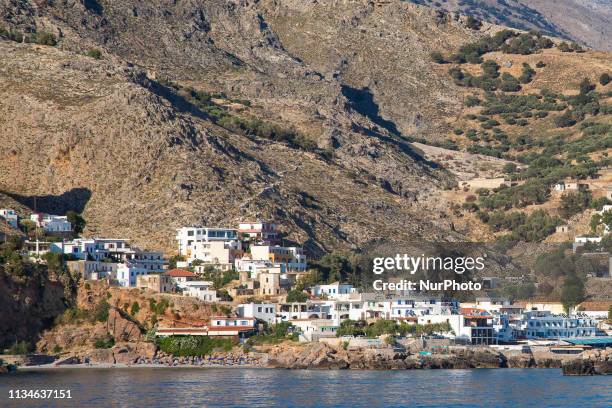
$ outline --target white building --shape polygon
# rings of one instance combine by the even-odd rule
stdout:
[[[187,283],[193,281],[197,281],[197,275],[189,271],[180,269],[174,269],[169,271],[165,272],[165,275],[169,276],[173,281],[179,288],[184,289]]]
[[[334,283],[322,285],[315,285],[312,289],[312,294],[316,296],[325,296],[330,299],[337,299],[345,297],[344,295],[348,295],[353,293],[357,293],[356,288],[349,284],[343,284],[339,282],[334,282]]]
[[[188,261],[189,265],[195,260],[200,260],[206,265],[212,265],[216,268],[224,271],[233,269],[236,257],[242,255],[242,246],[240,241],[201,241],[193,244]]]
[[[98,261],[76,260],[78,261],[67,261],[66,263],[69,271],[73,274],[78,274],[85,280],[100,280],[108,277],[112,278],[117,276],[118,267],[122,264]]]
[[[572,249],[575,254],[578,249],[579,248],[584,246],[587,244],[597,244],[601,243],[602,239],[602,237],[598,236],[576,236],[574,239],[574,244],[573,242]]]
[[[575,317],[577,316],[568,317],[565,315],[553,315],[552,313],[544,311],[525,311],[524,318],[521,324],[526,338],[531,339],[553,339],[583,337],[591,337],[600,334],[597,328],[598,320],[588,317]]]
[[[90,239],[77,239],[67,242],[58,243],[50,247],[51,252],[59,252],[80,260],[113,262],[118,264],[125,263],[147,270],[150,272],[164,272],[164,260],[162,252],[152,251],[145,251],[135,247],[131,247],[128,240],[122,239],[98,238],[92,238]]]
[[[277,225],[271,222],[258,220],[253,222],[239,222],[238,232],[241,236],[257,242],[268,243],[275,244],[278,240]]]
[[[253,245],[250,247],[251,259],[254,260],[260,260],[269,261],[275,264],[284,264],[287,271],[305,271],[307,267],[306,258],[301,247],[286,247],[266,245]]]
[[[277,322],[286,321],[291,321],[305,319],[331,319],[332,315],[332,302],[316,301],[309,301],[305,302],[284,303],[279,305],[277,315]]]
[[[210,324],[208,328],[208,336],[236,336],[240,338],[243,338],[256,331],[256,322],[255,318],[239,317],[213,316],[215,317],[211,317]]]
[[[318,341],[322,338],[335,338],[339,327],[332,319],[299,319],[291,322],[299,331],[299,342],[307,342]]]
[[[141,267],[125,263],[117,264],[116,274],[115,278],[119,285],[123,287],[136,287],[137,279],[138,276],[146,275],[150,273],[150,271]]]
[[[463,340],[474,345],[484,345],[497,344],[498,338],[493,327],[493,316],[484,310],[474,309],[461,309],[461,313],[449,315],[445,314],[425,315],[418,317],[418,324],[425,325],[423,324],[449,323],[452,332],[443,335],[453,338]]]
[[[17,213],[12,209],[8,209],[4,208],[6,209],[0,209],[0,217],[5,219],[8,224],[12,227],[16,229],[18,229],[19,228],[18,217]]]
[[[35,223],[37,227],[41,228],[47,233],[67,233],[72,232],[72,224],[68,220],[66,216],[60,216],[48,214],[37,213],[31,215],[31,220]]]
[[[199,242],[224,241],[237,241],[237,229],[219,228],[197,227],[183,227],[178,229],[175,239],[177,240],[179,254],[188,258],[192,258],[192,252],[194,249],[194,245]]]
[[[216,290],[215,290],[212,282],[206,281],[187,281],[182,284],[183,291],[183,295],[197,298],[197,299],[208,302],[217,302]]]
[[[270,303],[250,303],[246,304],[240,304],[237,309],[237,313],[239,317],[244,317],[253,318],[259,320],[264,321],[269,324],[274,324],[276,321],[276,304]]]

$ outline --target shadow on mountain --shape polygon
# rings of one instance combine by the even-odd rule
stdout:
[[[360,89],[353,88],[346,85],[342,85],[341,93],[348,99],[350,107],[357,112],[371,120],[374,123],[395,135],[400,136],[401,134],[396,125],[391,121],[386,120],[380,116],[379,107],[374,100],[373,95],[368,87]]]
[[[33,211],[53,214],[58,215],[64,215],[69,211],[80,213],[84,212],[85,207],[92,195],[91,190],[82,188],[74,188],[65,192],[60,195],[52,195],[28,196],[5,192],[4,194],[12,198],[21,204],[28,207]]]
[[[95,13],[95,14],[102,15],[104,11],[104,9],[100,2],[96,0],[83,0],[82,2],[85,8]]]
[[[423,163],[433,169],[436,169],[440,167],[438,163],[428,160],[411,146],[409,142],[400,138],[394,138],[374,131],[353,123],[352,128],[353,131],[372,137],[374,137],[384,142],[395,146],[405,154],[412,158],[415,161]]]

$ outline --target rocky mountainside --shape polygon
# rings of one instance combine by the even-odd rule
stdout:
[[[425,158],[408,142],[414,138],[434,142],[444,141],[464,109],[465,92],[430,57],[431,51],[452,52],[463,44],[500,30],[487,22],[475,29],[466,17],[404,2],[365,1],[343,2],[189,0],[184,2],[0,0],[0,82],[0,110],[0,192],[27,207],[19,211],[82,212],[87,222],[86,235],[112,235],[135,239],[140,246],[173,250],[173,228],[188,224],[233,225],[240,219],[258,217],[278,219],[288,240],[304,244],[314,255],[335,249],[361,249],[384,243],[430,240],[461,240],[465,237],[455,232],[446,201],[439,192],[456,183],[452,174]]]
[[[289,239],[305,244],[314,254],[333,249],[361,248],[373,241],[424,238],[455,239],[435,192],[453,181],[449,175],[415,153],[404,137],[417,132],[434,136],[437,125],[433,115],[440,110],[454,111],[459,106],[458,92],[448,91],[449,78],[430,71],[426,56],[433,47],[456,45],[478,34],[465,27],[464,20],[407,4],[383,10],[367,2],[350,6],[298,2],[190,1],[172,5],[165,2],[37,2],[25,1],[1,1],[0,22],[8,32],[49,32],[58,39],[55,47],[0,40],[1,109],[5,114],[0,122],[0,191],[33,209],[60,213],[69,209],[83,211],[88,223],[86,233],[129,237],[146,247],[172,249],[173,228],[186,224],[231,225],[239,219],[259,216],[280,219]],[[243,104],[236,115],[289,129],[318,146],[307,151],[285,143],[229,130],[167,85],[169,79],[178,84],[176,89],[192,86],[200,92],[213,92]],[[101,50],[101,60],[83,55],[93,48]],[[378,49],[382,58],[369,58]]]
[[[524,30],[537,29],[546,34],[577,41],[598,50],[612,50],[610,43],[612,12],[612,2],[608,0],[591,0],[587,1],[575,0],[447,0],[440,1],[434,0],[409,0],[413,3],[431,7],[441,10],[463,13],[488,22]]]

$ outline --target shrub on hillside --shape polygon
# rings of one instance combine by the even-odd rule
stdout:
[[[89,50],[87,50],[89,51],[85,54],[89,57],[99,60],[102,58],[102,54],[100,50],[95,48]]]
[[[435,51],[430,54],[432,61],[438,64],[443,64],[447,62],[444,57],[440,52]]]
[[[523,63],[522,69],[522,73],[520,77],[518,79],[521,83],[525,84],[531,82],[533,77],[536,73],[536,71],[530,67],[531,66],[527,63]]]
[[[480,29],[482,26],[482,22],[472,16],[469,16],[467,17],[466,26],[469,28],[473,30],[480,30]]]

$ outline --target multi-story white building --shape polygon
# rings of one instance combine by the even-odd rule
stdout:
[[[63,253],[77,259],[91,261],[100,261],[120,264],[124,263],[153,272],[164,272],[164,260],[162,252],[152,251],[144,251],[129,245],[129,241],[124,239],[94,238],[89,239],[76,239],[72,241],[53,244],[50,249],[53,252]]]
[[[5,208],[6,209],[0,209],[0,217],[5,219],[10,226],[16,229],[19,227],[18,218],[19,218],[17,214],[13,209],[9,209]]]
[[[178,250],[179,254],[188,258],[192,258],[192,252],[194,249],[194,245],[199,242],[224,241],[236,241],[238,237],[236,229],[224,228],[192,227],[184,227],[177,229],[176,239],[178,244]]]
[[[212,265],[221,270],[229,270],[233,269],[236,257],[242,255],[242,246],[240,241],[201,241],[193,244],[188,263],[190,264],[195,260],[200,260],[206,265]]]
[[[276,304],[270,303],[250,303],[246,304],[240,304],[237,309],[237,313],[239,317],[244,317],[253,318],[259,320],[264,321],[269,324],[274,324],[276,321]]]
[[[117,265],[116,274],[115,278],[119,286],[126,287],[135,287],[137,282],[137,277],[139,276],[146,275],[150,273],[150,271],[141,267],[131,264],[123,263]]]
[[[120,264],[116,263],[98,261],[78,260],[76,261],[68,261],[66,262],[68,269],[72,274],[79,275],[85,280],[100,280],[108,277],[112,278],[117,276],[117,270]]]
[[[278,306],[277,319],[278,322],[285,321],[292,321],[302,319],[331,319],[332,315],[332,302],[316,301],[303,302],[285,303]]]
[[[521,324],[521,326],[527,339],[553,339],[596,336],[600,333],[597,327],[598,320],[588,317],[568,317],[565,315],[553,315],[552,313],[544,311],[527,311],[523,313],[524,318]]]
[[[251,260],[260,260],[269,261],[275,264],[284,264],[287,271],[305,271],[307,267],[306,257],[303,252],[302,248],[296,247],[286,247],[266,245],[254,245],[250,246]]]
[[[276,224],[270,222],[258,220],[253,222],[240,222],[239,224],[238,231],[240,235],[256,242],[258,242],[274,244],[278,242],[278,233]]]
[[[489,345],[498,343],[498,337],[493,326],[493,316],[484,310],[471,309],[461,309],[460,314],[435,314],[418,316],[418,324],[426,325],[424,324],[449,323],[451,329],[450,333],[444,334],[452,338],[460,339],[475,345]]]
[[[35,223],[37,227],[41,228],[47,233],[68,233],[72,232],[72,224],[68,220],[66,216],[61,216],[48,214],[36,213],[31,215],[31,220]]]

